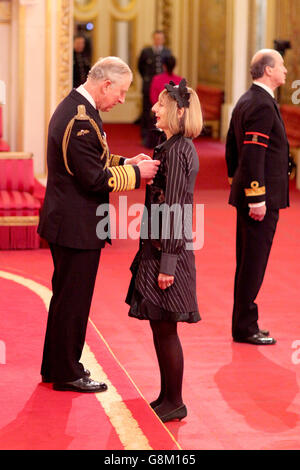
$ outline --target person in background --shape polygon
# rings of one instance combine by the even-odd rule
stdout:
[[[174,56],[168,56],[163,59],[163,73],[154,76],[151,83],[150,90],[150,97],[151,105],[154,105],[158,100],[160,94],[163,90],[166,84],[172,81],[175,85],[179,85],[179,84],[182,79],[183,78],[173,73],[176,64],[176,60]],[[149,124],[149,128],[147,144],[148,148],[153,148],[157,145],[163,141],[164,135],[155,125],[155,117],[153,112],[151,110],[151,124]]]
[[[160,94],[163,90],[165,85],[171,81],[175,83],[175,85],[179,85],[179,84],[182,79],[182,77],[175,74],[173,72],[176,66],[176,58],[173,56],[169,56],[164,58],[162,62],[163,68],[163,72],[160,74],[154,76],[151,82],[150,89],[150,99],[152,106],[157,102]]]
[[[138,69],[142,79],[142,112],[140,126],[141,124],[141,135],[143,143],[146,147],[153,148],[148,142],[149,136],[149,130],[152,126],[152,118],[151,111],[152,105],[150,99],[150,88],[151,82],[154,76],[163,72],[163,60],[167,57],[172,55],[170,49],[165,47],[165,36],[163,31],[157,30],[154,31],[152,36],[153,42],[152,46],[143,49],[138,59]]]
[[[85,52],[86,44],[86,39],[83,35],[79,35],[74,38],[73,66],[73,87],[76,88],[85,82],[87,78],[91,65]]]

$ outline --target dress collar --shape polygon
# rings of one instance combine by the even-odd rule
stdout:
[[[177,135],[173,135],[170,139],[166,140],[157,146],[155,147],[155,151],[160,153],[160,152],[164,151],[168,151],[176,141],[183,137],[182,134],[175,134]]]

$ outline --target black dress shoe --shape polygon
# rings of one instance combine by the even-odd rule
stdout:
[[[270,333],[269,330],[263,329],[259,329],[259,332],[263,335],[265,336],[269,336]]]
[[[234,339],[235,342],[243,343],[247,343],[257,345],[272,345],[276,343],[276,340],[273,338],[265,335],[259,331],[258,333],[243,339]]]
[[[88,377],[83,377],[72,382],[58,383],[53,383],[53,389],[59,391],[71,391],[87,393],[91,393],[102,392],[107,390],[107,384],[94,381]]]
[[[52,380],[51,380],[47,377],[46,376],[42,376],[42,382],[45,383],[51,383],[54,381]],[[90,371],[88,369],[84,369],[84,377],[90,377]]]
[[[158,412],[157,414],[162,422],[166,422],[174,420],[181,420],[187,416],[187,409],[185,405],[183,405],[175,409],[164,415],[160,416]]]

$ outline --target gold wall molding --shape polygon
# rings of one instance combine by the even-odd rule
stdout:
[[[0,23],[10,23],[12,18],[12,9],[11,2],[9,1],[0,1]]]
[[[232,73],[233,66],[233,59],[234,37],[233,29],[234,27],[234,9],[233,0],[226,0],[226,29],[225,50],[226,52],[225,57],[226,66],[225,71],[224,82],[225,98],[227,105],[232,104],[233,100],[233,92],[232,88],[233,72]]]
[[[134,75],[133,83],[131,89],[136,89],[136,79],[137,66],[136,62],[137,50],[137,25],[138,19],[137,0],[128,0],[127,4],[126,1],[112,0],[109,5],[110,27],[110,55],[119,55],[118,50],[118,25],[127,24],[127,60],[125,59],[132,70]],[[126,41],[126,37],[119,39]]]
[[[133,72],[134,78],[133,83],[127,94],[125,104],[117,106],[108,113],[102,113],[101,116],[104,122],[133,122],[140,116],[141,102],[141,78],[138,72],[137,67],[138,58],[142,48],[151,43],[152,37],[152,33],[155,28],[156,8],[157,0],[99,0],[99,14],[93,22],[95,26],[92,34],[94,50],[93,51],[95,58],[104,57],[110,55],[118,55],[128,62]]]
[[[169,37],[168,45],[176,58],[177,64],[175,72],[179,75],[184,76],[187,80],[190,86],[195,87],[198,81],[198,73],[200,60],[199,47],[199,11],[201,0],[158,0],[157,5],[157,27],[165,32],[166,36]]]
[[[99,14],[101,7],[101,0],[93,0],[89,1],[89,0],[84,1],[80,0],[74,0],[74,16],[75,20],[80,21],[88,21],[93,19],[97,17]]]
[[[226,49],[226,12],[227,4],[226,0],[201,0],[200,4],[199,35],[199,72],[198,81],[208,85],[218,86],[224,89],[225,83]]]
[[[19,5],[18,8],[18,96],[17,105],[18,109],[17,132],[17,151],[23,152],[24,142],[24,103],[25,95],[24,91],[25,77],[25,43],[26,37],[25,32],[26,10],[23,5]]]
[[[52,36],[53,38],[52,29],[53,25],[52,18],[52,6],[53,4],[51,0],[46,0],[45,17],[45,81],[45,107],[44,130],[45,134],[44,149],[44,173],[47,174],[47,149],[48,131],[48,127],[51,116],[51,68],[52,46]]]
[[[286,50],[285,59],[285,63],[288,71],[286,84],[281,87],[281,103],[292,104],[291,97],[295,90],[291,87],[293,82],[300,79],[300,63],[299,59],[300,55],[300,25],[299,21],[300,15],[300,1],[296,0],[277,0],[276,7],[277,5],[276,32],[276,39],[289,40],[291,43],[291,49]]]
[[[225,9],[225,29],[226,33],[224,43],[224,82],[225,100],[222,107],[221,120],[221,138],[225,140],[233,108],[240,97],[248,88],[249,70],[249,33],[249,18],[251,15],[250,11],[251,5],[250,0],[226,0]]]
[[[172,0],[157,0],[157,4],[156,7],[157,11],[156,16],[156,29],[162,30],[164,32],[166,41],[166,46],[171,47],[171,38],[173,21],[174,17],[173,16],[173,12],[174,6]]]
[[[72,64],[73,36],[72,32],[73,30],[73,12],[72,3],[68,0],[57,0],[57,48],[56,52],[57,60],[57,103],[67,96],[72,86],[71,80],[73,67]]]
[[[76,11],[83,12],[89,12],[95,8],[97,6],[98,0],[74,0],[74,9],[75,7]]]
[[[276,2],[273,0],[250,0],[249,9],[249,38],[248,61],[250,62],[253,56],[259,49],[266,48],[274,48],[274,40],[276,36]],[[249,85],[251,82],[251,78],[249,73]]]
[[[127,13],[131,11],[135,8],[136,8],[137,3],[136,0],[127,0],[127,3],[119,0],[112,0],[112,7],[113,5],[116,9],[117,10],[123,13]]]

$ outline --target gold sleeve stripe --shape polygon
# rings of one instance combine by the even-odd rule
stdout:
[[[135,189],[136,183],[136,174],[134,169],[132,165],[125,165],[121,167],[124,169],[126,169],[128,178],[128,185],[127,189],[130,190],[131,190]]]
[[[122,157],[118,155],[111,155],[110,162],[110,166],[118,166],[120,164],[120,160]]]
[[[118,174],[117,172],[119,179],[119,185],[117,190],[120,191],[124,191],[125,183],[125,177],[123,173],[122,172],[121,168],[118,168]]]
[[[122,174],[123,178],[123,186],[121,190],[126,190],[127,187],[129,182],[128,174],[127,173],[123,166],[119,166],[121,167],[119,168]]]
[[[109,168],[110,173],[112,174],[112,178],[110,178],[109,183],[108,183],[111,188],[113,188],[113,192],[117,192],[119,191],[120,181],[118,170],[118,168]]]
[[[116,191],[119,192],[121,188],[121,176],[120,171],[115,171],[116,181]]]
[[[251,184],[251,188],[245,189],[245,193],[247,197],[252,197],[265,195],[266,194],[266,190],[265,186],[262,186],[260,187],[258,182],[257,181],[253,181]]]
[[[135,189],[136,181],[136,176],[134,168],[130,165],[123,166],[111,167],[108,169],[112,176],[111,177],[108,182],[109,188],[113,188],[113,192],[117,192],[131,190]]]

